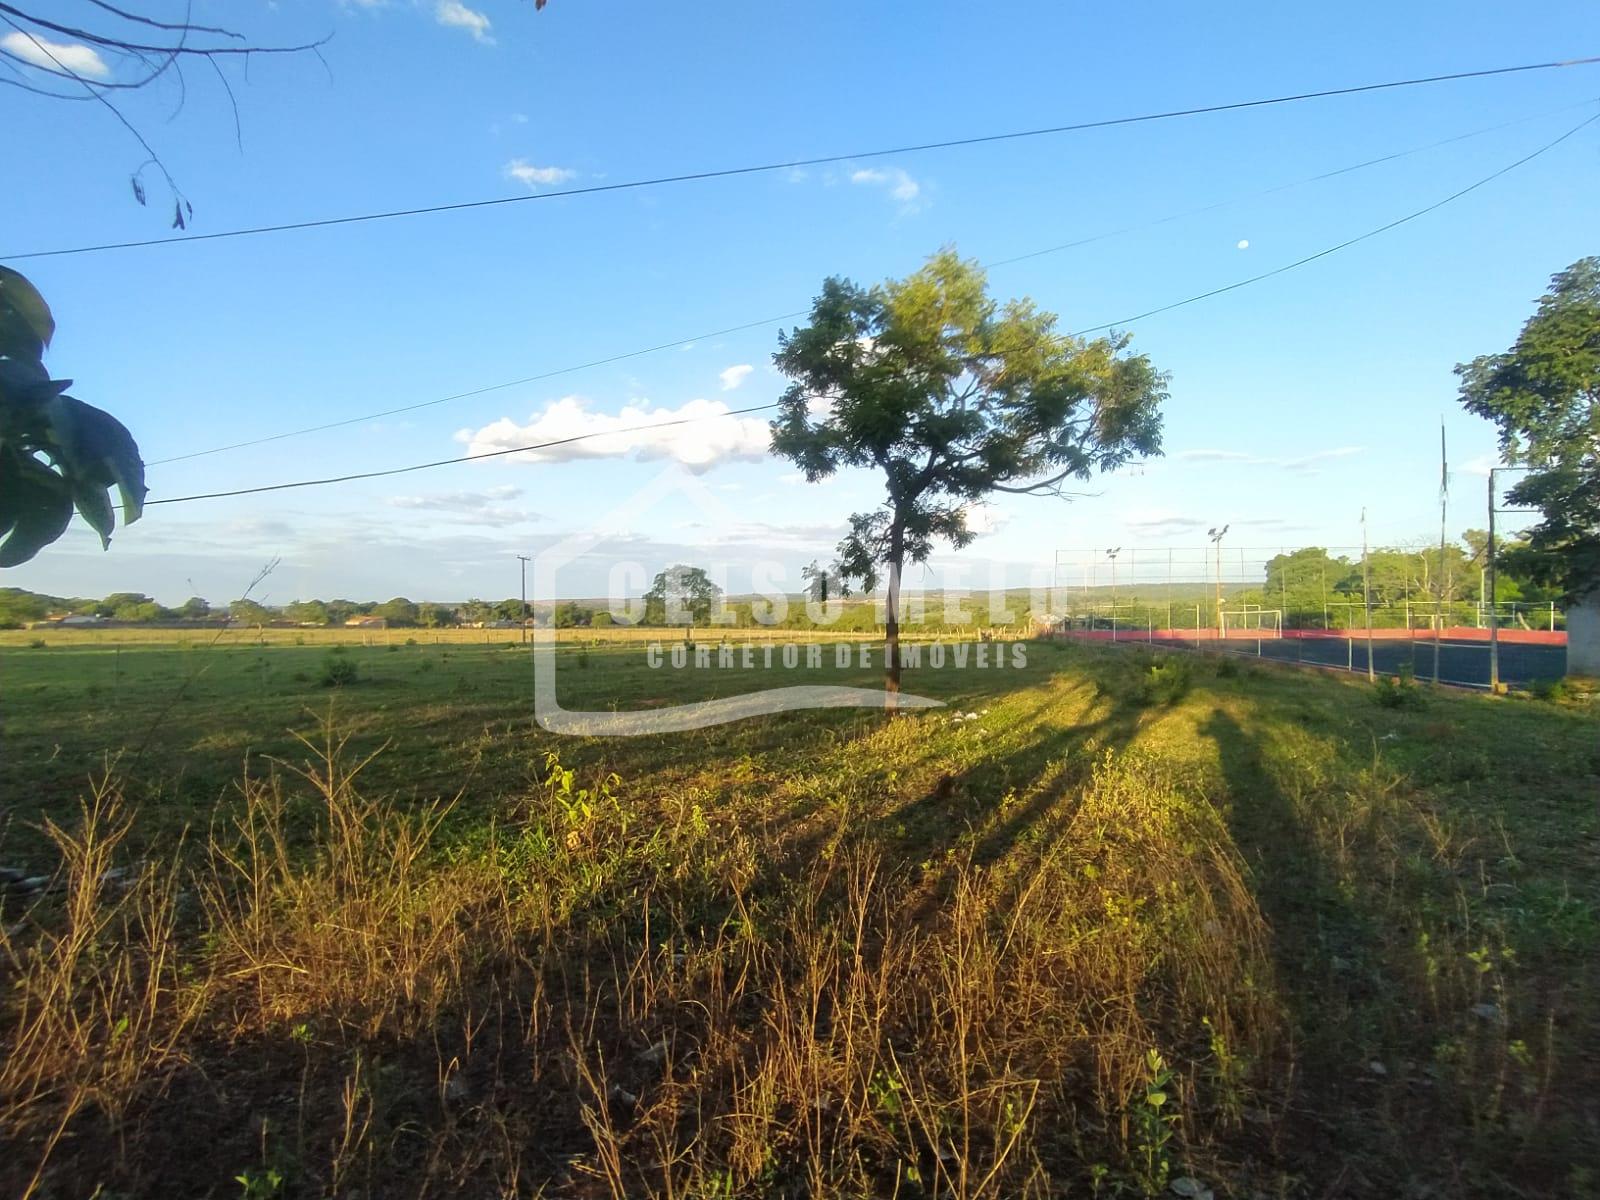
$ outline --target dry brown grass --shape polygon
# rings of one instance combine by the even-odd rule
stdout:
[[[314,1024],[358,1051],[341,1079],[320,1177],[335,1190],[374,1178],[386,1128],[379,1085],[359,1046],[404,1043],[452,1018],[470,1030],[484,1023],[496,994],[520,992],[520,1037],[496,1044],[498,1074],[518,1057],[549,1065],[541,1087],[591,1139],[572,1164],[613,1196],[730,1196],[796,1179],[813,1195],[921,1190],[964,1199],[1047,1193],[1063,1129],[1114,1163],[1137,1153],[1126,1114],[1140,1097],[1152,1048],[1180,1061],[1204,1021],[1251,1053],[1274,1032],[1261,923],[1221,823],[1184,780],[1148,761],[1104,759],[1082,792],[1063,797],[1059,830],[1025,858],[987,866],[957,857],[936,880],[885,858],[868,836],[850,835],[815,860],[763,875],[750,839],[687,804],[656,813],[630,806],[614,776],[585,784],[552,760],[547,780],[474,855],[442,855],[437,836],[451,806],[366,797],[342,744],[328,732],[297,777],[246,778],[237,818],[214,831],[196,876],[206,981],[181,1005],[172,957],[174,880],[149,876],[126,897],[110,900],[95,886],[128,822],[111,793],[85,809],[81,835],[52,831],[68,864],[64,927],[24,953],[22,1032],[3,1079],[12,1114],[50,1114],[59,1133],[86,1105],[114,1118],[172,1055],[203,997],[210,1028],[236,1040]],[[1180,1134],[1199,1137],[1211,1118],[1192,1081],[1180,1091]],[[438,1081],[445,1111],[464,1057],[438,1051]],[[429,1170],[451,1169],[437,1144]]]
[[[135,819],[119,792],[103,778],[80,808],[74,829],[47,820],[44,830],[60,854],[61,867],[51,887],[11,929],[0,929],[0,980],[7,997],[5,1053],[0,1059],[0,1134],[9,1142],[31,1139],[42,1148],[23,1195],[32,1194],[49,1159],[73,1119],[82,1111],[98,1111],[113,1129],[136,1099],[155,1092],[182,1056],[185,1036],[204,1004],[205,986],[185,982],[179,970],[176,868],[123,862],[121,851]]]
[[[1142,1094],[1150,1049],[1193,1061],[1186,1043],[1207,1021],[1241,1053],[1260,1054],[1277,1034],[1263,926],[1219,819],[1154,763],[1102,762],[1059,835],[1022,868],[952,864],[936,911],[915,919],[926,885],[861,840],[797,874],[775,924],[766,924],[757,898],[735,892],[729,919],[698,946],[684,928],[639,948],[602,979],[588,974],[550,1002],[585,1017],[568,1028],[568,1054],[595,1145],[594,1165],[611,1196],[744,1195],[770,1187],[776,1175],[803,1177],[805,1195],[890,1194],[909,1188],[962,1197],[1047,1194],[1065,1130],[1079,1130],[1088,1148],[1117,1161],[1136,1150],[1125,1115]],[[1201,1143],[1216,1106],[1192,1084],[1185,1088],[1181,1133]]]
[[[236,1030],[268,1028],[315,1014],[326,1014],[364,1037],[409,1034],[433,1024],[442,1006],[461,993],[486,927],[492,927],[500,897],[489,874],[476,862],[442,864],[434,859],[436,834],[454,805],[436,801],[412,805],[365,795],[356,780],[373,755],[351,764],[344,742],[327,729],[320,744],[304,741],[313,759],[296,773],[306,786],[311,811],[292,814],[281,773],[243,780],[241,809],[227,828],[212,831],[207,866],[196,881],[213,947],[210,960]]]
[[[462,819],[456,802],[416,802],[363,784],[366,765],[330,727],[302,744],[308,763],[246,778],[225,815],[181,866],[134,872],[126,890],[99,882],[122,856],[132,818],[113,787],[98,788],[70,828],[49,827],[63,881],[4,943],[1,1183],[20,1193],[88,1194],[101,1182],[133,1196],[194,1189],[230,1190],[239,1174],[283,1195],[485,1194],[702,1200],[719,1197],[1159,1195],[1177,1173],[1297,1196],[1314,1190],[1283,1167],[1296,1136],[1368,1137],[1349,1195],[1371,1178],[1404,1178],[1359,1116],[1379,1100],[1394,1129],[1536,1146],[1562,1102],[1561,1028],[1523,978],[1518,954],[1557,957],[1583,941],[1587,911],[1554,896],[1544,944],[1485,907],[1516,855],[1509,832],[1422,791],[1380,753],[1343,761],[1297,722],[1270,745],[1225,704],[1121,709],[1112,688],[1061,687],[1067,720],[1095,728],[1095,751],[1041,739],[1036,710],[979,733],[910,718],[834,729],[778,786],[753,759],[714,759],[724,792],[679,774],[670,786],[531,758],[537,782]],[[1323,1112],[1298,1075],[1312,1069],[1315,1086],[1349,1089]],[[1202,719],[1216,758],[1181,754]],[[1403,1104],[1422,1086],[1436,1108],[1416,1118]]]

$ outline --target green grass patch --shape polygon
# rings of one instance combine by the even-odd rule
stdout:
[[[555,738],[532,720],[532,658],[518,646],[419,640],[370,644],[95,645],[0,648],[6,816],[0,863],[68,885],[6,908],[0,1024],[0,1187],[43,1194],[224,1194],[274,1178],[283,1195],[475,1190],[503,1194],[682,1196],[1151,1194],[1190,1182],[1224,1195],[1323,1196],[1341,1178],[1355,1194],[1578,1195],[1596,1178],[1592,1081],[1600,1035],[1600,872],[1595,872],[1600,719],[1591,707],[1428,690],[1426,705],[1383,706],[1365,681],[1124,648],[1030,645],[1025,667],[908,670],[904,686],[947,707],[893,717],[852,709],[792,713],[681,734],[628,739]],[[641,642],[561,645],[557,687],[567,708],[642,709],[796,683],[877,683],[881,646],[843,666],[652,667]],[[323,687],[328,660],[351,663],[354,686]]]

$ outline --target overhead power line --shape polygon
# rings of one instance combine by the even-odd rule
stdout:
[[[146,501],[147,505],[180,503],[310,487],[393,476],[423,470],[556,447],[603,436],[614,436],[722,419],[778,408],[775,402],[722,413],[635,426],[628,429],[596,431],[547,442],[381,470]],[[1537,149],[1428,206],[1279,268],[1117,321],[1074,331],[1069,338],[1119,327],[1276,277],[1365,241],[1417,219],[1471,193],[1548,152],[1600,119],[1598,112]]]
[[[739,416],[777,408],[778,403],[770,403],[715,414],[643,424],[623,429],[596,431],[529,445],[471,454],[400,467],[314,479],[296,481],[179,497],[147,499],[144,506],[224,498],[394,476],[434,468],[554,448],[598,437],[613,437]]]
[[[1057,125],[1053,126],[726,168],[682,173],[545,192],[291,222],[214,232],[41,250],[0,255],[0,261],[15,261],[271,234],[492,207],[766,173],[898,155],[1027,139],[1344,96],[1417,86],[1597,64],[1600,56],[1579,58],[1411,78]]]
[[[409,413],[689,345],[712,338],[760,328],[806,316],[804,309],[739,324],[465,391],[309,426],[149,461],[146,466],[163,465],[256,446]],[[1348,174],[1594,103],[1586,100],[1574,105],[1565,105],[1358,162],[1285,183],[1146,221],[983,264],[988,269],[1019,263],[1215,211],[1237,203]]]
[[[1303,186],[1331,179],[1523,124],[1559,113],[1592,105],[1597,101],[1590,99],[1549,109],[1424,144],[1393,152],[1274,186],[1238,195],[1162,217],[990,262],[986,266],[992,268],[1017,263],[1219,210],[1244,201],[1272,195]]]
[[[687,345],[700,340],[740,332],[807,315],[805,309],[789,313],[708,332],[675,341],[662,343],[532,375],[434,399],[342,419],[318,425],[151,461],[147,466],[162,465],[306,435],[418,410],[585,370]]]
[[[1473,192],[1549,151],[1600,119],[1600,113],[1596,113],[1532,152],[1432,204],[1330,247],[1266,272],[1113,322],[1089,327],[1075,332],[1074,337],[1119,327],[1239,289],[1288,272],[1370,239],[1435,211]]]

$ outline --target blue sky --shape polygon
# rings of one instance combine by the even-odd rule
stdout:
[[[19,262],[53,304],[59,327],[49,366],[130,426],[150,461],[499,383],[804,308],[829,273],[870,281],[906,273],[943,244],[988,262],[1135,225],[1132,232],[992,270],[997,296],[1029,295],[1073,329],[1113,321],[1292,261],[1431,203],[1543,145],[1594,111],[1600,68],[1582,67],[667,187],[275,235]],[[196,232],[602,183],[1594,53],[1600,21],[1590,4],[1241,5],[1143,4],[598,4],[589,0],[360,3],[288,0],[274,5],[196,3],[192,16],[274,44],[332,35],[321,56],[265,59],[233,72],[242,146],[225,93],[207,69],[117,99],[194,203]],[[1598,124],[1524,167],[1421,220],[1286,275],[1129,326],[1135,346],[1172,374],[1164,460],[1098,483],[1077,502],[1009,498],[981,517],[988,532],[958,558],[975,578],[996,570],[1017,581],[1065,547],[1197,547],[1207,526],[1230,521],[1240,545],[1354,544],[1363,505],[1375,543],[1437,535],[1437,422],[1445,416],[1456,470],[1454,530],[1481,525],[1491,430],[1456,411],[1453,364],[1508,345],[1552,273],[1595,250]],[[233,597],[272,556],[283,560],[257,595],[438,598],[515,595],[516,558],[597,523],[647,565],[716,559],[734,563],[824,559],[850,512],[877,502],[870,476],[804,486],[787,463],[760,455],[760,430],[727,425],[606,447],[573,460],[474,464],[337,487],[153,508],[104,552],[81,527],[3,582],[55,593]],[[759,404],[777,397],[774,325],[380,420],[150,468],[153,498],[388,467],[656,415]],[[0,190],[0,254],[164,235],[167,194],[148,171],[149,209],[130,196],[140,148],[99,105],[48,101],[5,88],[0,113],[22,185]],[[611,510],[680,459],[727,508],[716,520],[682,496],[610,529]],[[1330,179],[1260,194],[1327,171],[1511,122],[1505,127]],[[596,594],[609,567],[601,558],[564,576],[565,594]]]

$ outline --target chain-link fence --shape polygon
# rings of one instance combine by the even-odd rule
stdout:
[[[1489,686],[1492,679],[1525,686],[1559,678],[1565,671],[1565,613],[1551,600],[1508,598],[1504,583],[1493,602],[1486,597],[1486,573],[1461,548],[1363,551],[1361,547],[1274,548],[1210,545],[1184,548],[1064,550],[1057,553],[1050,625],[1058,635],[1108,642],[1128,641],[1201,648],[1325,668],[1388,675],[1403,674],[1465,686]]]
[[[1493,601],[1486,596],[1486,569],[1458,547],[1452,548],[1463,561],[1440,564],[1439,548],[1370,551],[1363,581],[1363,550],[1359,545],[1306,548],[1203,547],[1058,550],[1055,562],[1054,616],[1076,629],[1145,628],[1216,630],[1226,625],[1222,613],[1258,609],[1281,612],[1284,630],[1364,630],[1369,622],[1375,628],[1431,631],[1456,628],[1488,629],[1492,617],[1503,630],[1564,631],[1565,613],[1553,600],[1517,598],[1516,585],[1502,575]]]

